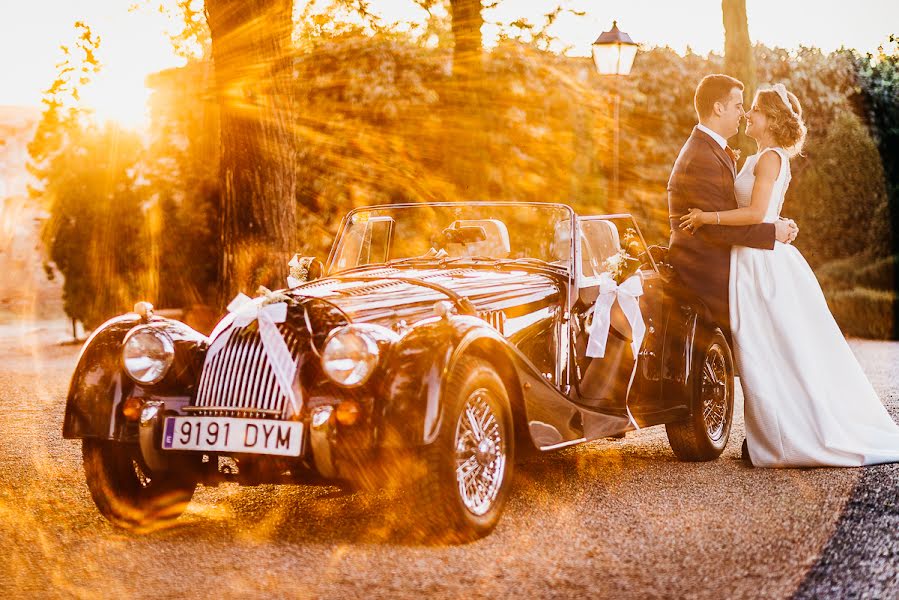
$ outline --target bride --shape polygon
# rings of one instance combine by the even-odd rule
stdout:
[[[890,417],[862,370],[830,312],[821,289],[809,265],[795,246],[777,242],[773,251],[737,246],[732,248],[729,286],[731,322],[735,354],[744,392],[746,432],[749,456],[754,466],[769,467],[858,466],[899,461],[899,428]],[[694,208],[682,220],[681,227],[695,230],[703,225],[740,226],[778,220],[790,178],[789,158],[800,151],[806,132],[798,99],[779,83],[771,89],[758,91],[747,118],[746,134],[757,141],[759,152],[747,159],[735,182],[738,209],[720,212],[704,212]]]

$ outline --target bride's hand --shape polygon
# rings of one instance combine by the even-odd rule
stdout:
[[[681,229],[688,229],[692,232],[694,232],[704,225],[704,217],[705,213],[699,209],[691,209],[688,214],[681,217]]]

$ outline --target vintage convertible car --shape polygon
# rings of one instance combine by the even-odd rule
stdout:
[[[156,316],[146,302],[100,326],[85,344],[69,389],[63,436],[82,439],[86,481],[99,510],[116,525],[137,529],[153,527],[180,515],[198,485],[222,482],[384,485],[388,480],[412,487],[410,508],[431,535],[451,534],[463,540],[485,535],[496,525],[506,500],[516,458],[664,423],[672,449],[683,461],[716,459],[728,441],[733,410],[733,363],[729,345],[701,302],[680,292],[661,247],[648,247],[630,215],[578,216],[568,205],[488,202],[387,205],[354,209],[344,219],[326,264],[306,258],[295,262],[290,288],[236,301],[209,337],[178,321]]]

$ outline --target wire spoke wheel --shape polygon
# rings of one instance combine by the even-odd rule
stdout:
[[[720,441],[725,431],[727,423],[728,406],[731,401],[727,384],[727,373],[726,362],[723,349],[719,344],[713,344],[707,352],[702,372],[701,395],[703,415],[707,430],[710,439],[716,442]]]
[[[503,437],[503,432],[490,401],[490,392],[484,388],[479,388],[469,395],[458,418],[455,433],[455,450],[456,478],[460,496],[466,508],[474,514],[479,516],[487,513],[495,502],[503,483],[507,458],[506,443]]]
[[[140,451],[136,445],[88,438],[82,441],[82,451],[86,482],[97,507],[106,518],[117,526],[139,532],[148,532],[173,521],[187,508],[196,486],[196,479],[192,475],[175,471],[160,475],[151,472],[140,455]]]
[[[707,341],[695,355],[695,366],[691,368],[689,385],[692,397],[688,399],[692,410],[689,417],[666,424],[666,431],[671,448],[680,460],[691,461],[715,460],[724,450],[729,440],[734,410],[734,363],[728,342],[721,329],[716,329]]]
[[[444,412],[445,418],[441,419],[437,439],[423,447],[419,456],[424,466],[415,482],[412,507],[417,516],[417,535],[423,534],[430,541],[464,542],[480,538],[488,534],[496,527],[508,498],[514,469],[515,433],[512,408],[505,383],[493,364],[479,356],[465,355],[455,361],[445,384]]]

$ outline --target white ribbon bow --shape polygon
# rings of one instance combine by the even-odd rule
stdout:
[[[593,321],[590,330],[586,352],[587,356],[594,358],[604,358],[611,322],[611,311],[613,304],[617,300],[632,330],[632,341],[631,345],[636,362],[646,329],[639,306],[639,296],[643,295],[642,282],[639,275],[633,275],[619,285],[610,274],[606,272],[599,277],[599,295],[594,306]]]
[[[246,327],[254,321],[258,321],[258,327],[264,350],[278,385],[289,401],[295,415],[300,414],[300,408],[293,386],[297,366],[283,337],[278,329],[276,324],[285,322],[287,314],[287,302],[271,302],[276,296],[270,293],[256,299],[252,299],[240,292],[231,302],[226,309],[233,315],[232,325],[216,336],[216,331],[213,332],[213,341],[207,353],[206,361],[211,361],[220,350],[224,348],[236,327]]]

